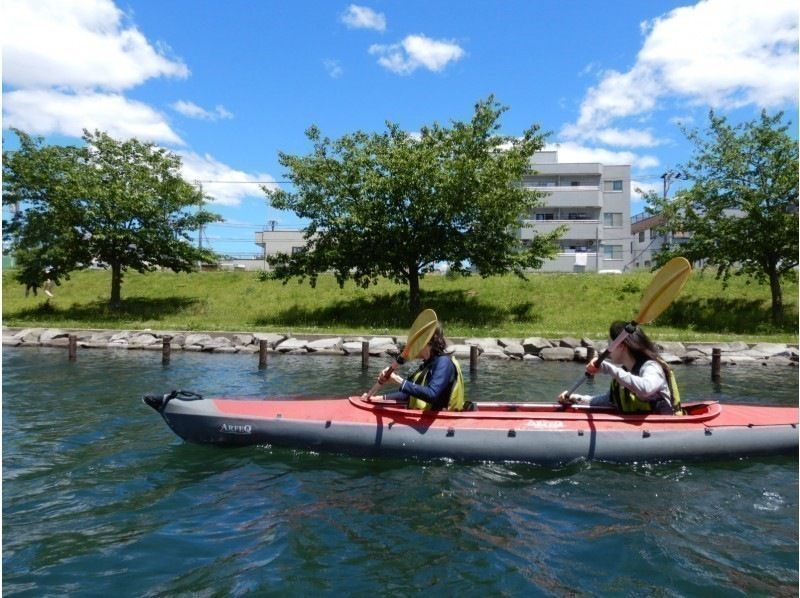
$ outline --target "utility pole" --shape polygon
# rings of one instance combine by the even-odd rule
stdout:
[[[664,173],[660,176],[663,180],[663,198],[667,200],[667,194],[670,186],[673,180],[683,179],[687,179],[687,176],[679,172],[673,170],[669,170]]]

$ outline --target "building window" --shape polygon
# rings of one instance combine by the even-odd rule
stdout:
[[[291,251],[292,255],[298,254],[303,252],[306,248],[302,246],[292,246]]]
[[[588,214],[585,212],[569,212],[568,215],[568,220],[588,220]]]
[[[535,216],[535,220],[538,221],[544,221],[553,220],[554,218],[554,214],[552,213],[536,213]]]
[[[614,191],[619,192],[623,191],[623,180],[608,180],[604,182],[604,191]]]
[[[571,181],[570,184],[570,186],[576,187],[574,186],[580,186],[580,182],[578,181]]]
[[[640,243],[645,241],[645,231],[643,230],[638,233],[638,240]]]
[[[623,245],[603,245],[603,255],[604,259],[619,260],[623,259],[622,258]]]
[[[622,213],[612,212],[604,213],[604,226],[609,227],[622,227]]]

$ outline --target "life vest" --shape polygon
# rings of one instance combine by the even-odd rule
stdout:
[[[652,412],[655,404],[659,401],[648,401],[638,399],[634,393],[622,385],[615,379],[611,383],[610,396],[612,401],[619,410],[624,413],[648,412]],[[680,395],[673,370],[664,362],[660,360],[656,360],[662,368],[666,378],[671,397],[671,406],[674,415],[683,415],[683,411],[681,407]],[[633,370],[633,374],[638,374],[644,361],[636,364]],[[665,396],[659,399],[667,400]]]
[[[459,411],[463,410],[464,404],[464,384],[463,377],[459,363],[453,356],[449,356],[454,366],[454,373],[450,380],[451,384],[449,397],[447,405],[447,410],[452,411]],[[431,362],[424,365],[408,379],[417,385],[426,385],[430,372]],[[431,403],[417,397],[409,396],[408,407],[411,409],[430,410],[434,407]]]

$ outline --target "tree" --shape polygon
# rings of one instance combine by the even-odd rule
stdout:
[[[795,275],[798,262],[798,144],[787,134],[788,124],[782,124],[783,112],[769,116],[764,110],[759,119],[734,126],[711,110],[708,128],[704,135],[697,130],[683,130],[695,147],[693,157],[682,169],[692,183],[690,188],[678,193],[673,201],[652,196],[648,199],[650,211],[664,213],[666,231],[689,233],[689,240],[679,245],[666,246],[659,256],[660,263],[675,254],[681,254],[693,261],[702,261],[717,268],[717,276],[727,280],[731,274],[744,275],[769,284],[771,292],[771,316],[774,323],[779,323],[783,315],[782,278]]]
[[[57,283],[71,272],[98,263],[107,265],[112,271],[110,305],[115,308],[120,307],[123,276],[128,269],[144,272],[164,267],[177,271],[192,271],[198,262],[213,261],[213,253],[193,247],[189,234],[204,224],[219,220],[218,216],[202,209],[204,199],[199,191],[179,176],[180,158],[165,149],[133,139],[119,142],[104,133],[83,131],[83,147],[44,145],[42,140],[14,129],[20,143],[19,150],[3,152],[3,204],[16,206],[12,219],[4,224],[4,238],[10,242],[18,264],[16,280],[34,288],[48,278]]]
[[[320,272],[333,270],[341,287],[348,278],[363,288],[375,283],[382,276],[409,287],[409,306],[413,314],[420,308],[420,279],[439,262],[449,262],[453,271],[467,273],[471,263],[484,277],[510,271],[522,276],[526,268],[540,268],[544,258],[555,253],[554,242],[562,231],[537,236],[526,247],[519,239],[520,218],[540,202],[541,194],[521,187],[522,176],[529,170],[529,158],[544,145],[544,137],[534,125],[519,138],[497,135],[499,116],[507,110],[490,98],[477,104],[471,122],[453,122],[451,129],[435,124],[423,127],[417,136],[403,131],[398,125],[387,122],[386,132],[370,134],[359,131],[336,140],[323,137],[314,125],[305,133],[313,145],[313,152],[305,156],[278,154],[296,192],[265,190],[275,208],[291,210],[310,222],[305,230],[306,250],[292,255],[279,255],[269,259],[277,279],[308,278],[313,287]]]

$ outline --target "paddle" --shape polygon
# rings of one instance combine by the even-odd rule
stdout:
[[[610,353],[622,344],[627,337],[635,331],[637,325],[649,323],[664,311],[678,295],[691,274],[691,266],[687,259],[682,257],[674,257],[657,272],[645,291],[640,302],[640,310],[638,316],[626,325],[624,329],[600,355],[596,360],[597,367],[607,358]],[[586,373],[566,393],[567,399],[590,375]]]
[[[436,313],[431,309],[425,309],[418,315],[409,331],[406,344],[399,356],[394,361],[390,367],[388,374],[392,373],[407,360],[416,358],[422,349],[427,345],[434,333],[438,322]],[[370,397],[379,389],[382,384],[378,381],[366,394],[366,398]]]

